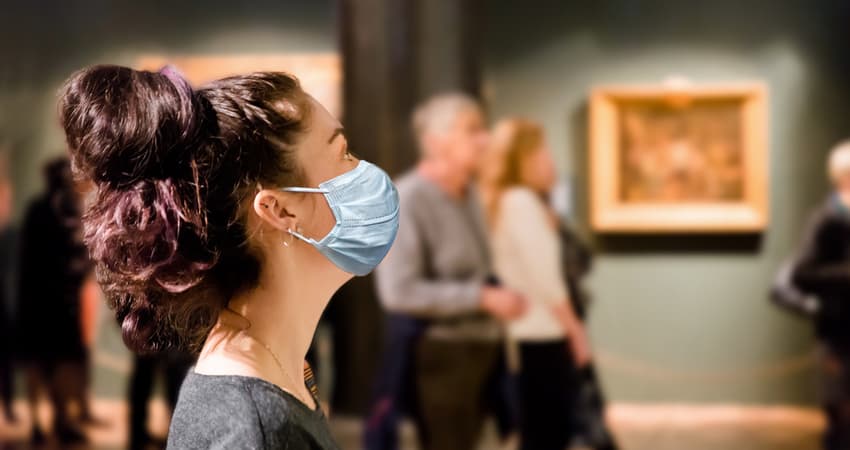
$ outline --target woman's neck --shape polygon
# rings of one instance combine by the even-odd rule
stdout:
[[[196,371],[205,374],[232,374],[258,377],[273,383],[296,396],[309,405],[312,400],[304,384],[303,372],[305,356],[310,346],[320,317],[334,291],[328,288],[328,284],[312,283],[302,278],[299,283],[293,271],[276,270],[272,267],[268,267],[258,286],[254,289],[231,300],[208,337],[200,356]]]

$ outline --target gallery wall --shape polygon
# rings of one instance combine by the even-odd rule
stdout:
[[[484,91],[494,117],[521,115],[543,122],[561,174],[572,186],[572,217],[598,251],[595,269],[589,283],[596,299],[591,314],[591,330],[603,378],[612,399],[619,402],[767,403],[809,404],[815,400],[810,325],[770,306],[766,293],[777,266],[792,251],[808,212],[826,193],[823,158],[831,143],[848,135],[848,73],[840,21],[847,16],[847,7],[831,1],[806,2],[728,1],[701,2],[612,0],[518,2],[499,0],[488,3],[484,66]],[[589,233],[587,222],[587,97],[592,85],[612,83],[657,83],[674,76],[695,82],[762,81],[769,87],[770,223],[766,233],[752,236],[600,236]]]
[[[674,75],[698,81],[764,80],[770,89],[770,191],[771,221],[767,231],[759,236],[625,237],[605,238],[588,234],[599,256],[590,284],[595,296],[591,326],[604,381],[613,400],[635,402],[812,403],[815,395],[810,351],[813,345],[809,326],[769,305],[765,294],[772,275],[801,232],[805,213],[824,196],[823,157],[830,143],[848,134],[848,67],[841,33],[848,12],[837,1],[791,2],[748,1],[683,2],[670,0],[533,1],[490,0],[483,7],[484,92],[495,117],[518,113],[544,123],[561,173],[573,185],[573,218],[587,233],[586,174],[587,93],[592,85],[606,83],[657,82]],[[0,54],[13,63],[0,66],[0,140],[13,144],[19,215],[26,200],[41,188],[40,163],[63,148],[55,120],[56,91],[65,77],[80,66],[106,62],[132,64],[140,54],[165,52],[186,53],[332,51],[338,48],[334,0],[252,1],[250,6],[223,0],[212,0],[192,6],[173,1],[120,2],[98,1],[15,2],[16,13],[0,15]],[[121,345],[116,335],[105,341],[107,352],[120,353]],[[102,388],[121,396],[123,385]]]
[[[45,2],[16,2],[14,14],[0,14],[0,52],[6,62],[0,66],[0,141],[11,145],[16,189],[16,211],[19,219],[29,199],[42,189],[40,167],[44,162],[64,150],[63,138],[56,119],[57,92],[62,83],[74,70],[96,63],[135,64],[141,54],[225,54],[309,52],[332,52],[337,50],[336,3],[332,0],[253,0],[250,6],[240,2],[221,0],[198,2],[158,1],[139,2],[95,0],[64,2],[50,0]],[[102,312],[98,348],[94,355],[95,366],[94,387],[96,395],[120,397],[126,394],[125,377],[130,371],[130,359],[108,312]]]
[[[63,80],[79,68],[96,63],[135,64],[141,54],[200,54],[312,52],[331,52],[337,50],[336,5],[335,0],[259,0],[248,2],[217,0],[186,2],[160,0],[139,2],[94,0],[67,2],[51,0],[44,2],[17,2],[4,8],[13,13],[0,15],[0,51],[5,61],[0,67],[0,141],[10,143],[13,151],[17,193],[16,210],[20,216],[25,201],[41,188],[39,168],[46,158],[63,150],[62,135],[56,123],[55,108],[58,90]]]

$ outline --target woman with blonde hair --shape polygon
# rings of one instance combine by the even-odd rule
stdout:
[[[570,301],[568,286],[563,275],[557,216],[548,203],[547,198],[556,181],[555,168],[540,125],[521,119],[508,119],[497,124],[488,156],[481,168],[480,179],[491,235],[494,269],[498,278],[505,286],[521,292],[529,301],[527,314],[507,324],[508,337],[519,368],[518,387],[520,406],[521,449],[548,450],[562,450],[569,445],[574,432],[573,411],[579,382],[576,367],[585,367],[591,357],[585,330]]]

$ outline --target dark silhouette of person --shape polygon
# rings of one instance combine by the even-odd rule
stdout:
[[[65,156],[46,163],[44,170],[46,191],[33,201],[26,212],[21,231],[18,267],[18,349],[20,358],[26,370],[28,394],[33,422],[32,440],[37,443],[45,440],[45,436],[35,411],[39,396],[45,392],[49,395],[54,412],[54,424],[52,428],[62,444],[82,443],[87,439],[72,414],[69,405],[79,397],[79,363],[88,357],[82,335],[80,299],[81,286],[91,270],[82,236],[80,221],[80,199],[71,176],[70,163]]]
[[[618,448],[614,437],[605,420],[605,398],[593,362],[582,368],[574,367],[577,372],[578,392],[573,409],[575,427],[572,445],[580,448],[585,447],[600,450],[614,450]],[[562,220],[558,228],[562,254],[562,268],[569,292],[569,298],[580,320],[586,321],[591,299],[590,293],[585,290],[582,283],[584,278],[589,274],[592,267],[593,255],[588,247],[574,230]]]
[[[13,423],[17,421],[12,407],[13,395],[12,338],[13,312],[11,282],[13,267],[14,241],[14,230],[11,224],[12,202],[12,185],[8,168],[8,160],[3,153],[0,153],[0,401],[2,401],[3,416],[7,422]]]
[[[194,363],[194,357],[185,352],[177,350],[170,351],[149,355],[135,355],[133,371],[130,378],[128,395],[130,404],[129,422],[130,426],[130,449],[134,450],[147,448],[150,443],[161,447],[163,443],[151,436],[147,429],[148,415],[148,407],[155,378],[158,373],[163,376],[166,398],[169,410],[173,412],[177,402],[180,388],[188,371]]]
[[[827,420],[827,425],[823,438],[823,447],[828,450],[842,450],[850,448],[850,370],[850,304],[847,300],[850,295],[850,140],[837,145],[831,152],[829,159],[829,174],[834,188],[823,203],[811,216],[801,245],[790,266],[790,271],[786,268],[781,272],[773,290],[777,302],[790,309],[813,318],[822,357],[822,403]]]

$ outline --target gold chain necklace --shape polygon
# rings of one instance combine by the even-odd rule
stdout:
[[[250,338],[263,346],[272,357],[276,363],[281,372],[287,380],[295,386],[300,386],[285,369],[280,360],[269,345],[245,331],[245,334]],[[301,402],[313,409],[310,405],[316,403],[312,396],[310,401],[306,401],[299,392],[294,391],[290,393]]]
[[[229,307],[226,307],[225,310],[249,322],[247,328],[237,329],[248,337],[258,343],[271,355],[283,376],[288,382],[292,383],[293,388],[300,386],[286,370],[280,360],[270,346],[263,341],[252,335],[248,330],[251,326],[251,323],[243,316]],[[299,392],[293,390],[290,394],[303,403],[308,406],[317,404],[315,398],[310,397],[310,401],[306,401]]]

